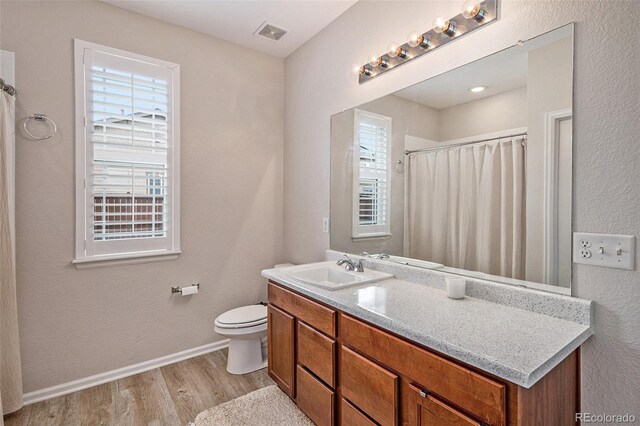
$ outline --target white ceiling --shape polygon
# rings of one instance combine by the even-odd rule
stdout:
[[[464,103],[477,100],[521,87],[526,86],[527,82],[528,55],[526,50],[512,48],[499,53],[469,64],[396,92],[395,95],[438,110]],[[477,93],[470,92],[469,89],[477,86],[487,86],[487,90]]]
[[[460,104],[480,99],[518,88],[527,85],[528,61],[528,52],[566,37],[571,36],[571,28],[563,27],[499,52],[396,92],[395,95],[439,110]],[[469,89],[477,86],[487,86],[487,90],[477,93],[470,92]]]
[[[293,52],[353,5],[358,0],[313,0],[309,1],[283,0],[278,1],[240,0],[112,0],[101,0],[106,3],[164,21],[197,31],[275,56],[284,58]],[[278,42],[263,39],[252,35],[264,21],[291,31]]]

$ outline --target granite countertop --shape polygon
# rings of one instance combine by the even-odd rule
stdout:
[[[505,289],[506,292],[520,291],[518,303],[510,303],[515,297],[500,298],[484,297],[492,291],[478,291],[478,285],[493,285],[481,283],[467,283],[468,291],[477,297],[466,296],[462,301],[448,298],[440,282],[444,279],[442,273],[420,270],[413,275],[422,275],[422,281],[396,278],[332,291],[296,280],[283,269],[270,269],[262,271],[263,276],[279,284],[410,340],[528,389],[532,386],[593,334],[590,318],[591,301],[523,289]],[[401,275],[412,275],[397,265],[385,267],[384,262],[368,263],[369,267]],[[540,313],[539,305],[549,300],[564,308],[557,316],[554,312]]]

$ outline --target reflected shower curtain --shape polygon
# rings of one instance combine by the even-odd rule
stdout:
[[[525,279],[525,149],[522,137],[516,139],[474,144],[461,147],[414,153],[409,155],[407,170],[407,232],[405,242],[406,256],[442,263],[447,266],[520,279]]]
[[[14,247],[14,232],[11,221],[12,216],[9,198],[11,191],[9,179],[9,168],[8,147],[14,140],[15,98],[0,90],[0,260],[0,397],[2,404],[2,413],[6,414],[17,410],[23,405],[22,394],[22,379],[17,317],[15,260]],[[3,419],[0,415],[0,424]]]

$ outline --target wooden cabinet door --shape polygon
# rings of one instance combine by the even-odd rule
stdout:
[[[403,417],[408,416],[409,418],[404,420],[407,425],[424,426],[481,426],[481,424],[443,401],[423,390],[413,385],[408,386],[410,394],[408,397],[412,402],[412,406],[408,413],[403,413]]]
[[[268,309],[268,374],[291,398],[295,398],[295,321],[294,317],[269,304]]]
[[[347,315],[341,314],[340,330],[341,343],[375,360],[407,378],[420,384],[445,400],[450,401],[490,425],[499,426],[506,426],[506,385],[474,371],[467,367],[453,362],[413,344]]]

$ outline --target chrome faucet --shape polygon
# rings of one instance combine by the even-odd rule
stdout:
[[[372,255],[366,252],[362,252],[362,255],[369,258],[381,260],[388,259],[390,258],[390,255],[386,253],[381,253],[376,255]]]
[[[336,264],[340,266],[345,265],[344,267],[348,270],[350,271],[359,272],[364,272],[364,267],[362,263],[362,259],[355,260],[351,259],[345,254],[346,259],[341,259],[336,262]]]

